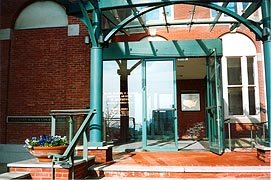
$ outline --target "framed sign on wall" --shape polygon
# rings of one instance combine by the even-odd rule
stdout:
[[[198,93],[182,93],[181,96],[181,110],[184,111],[200,111],[200,94]]]

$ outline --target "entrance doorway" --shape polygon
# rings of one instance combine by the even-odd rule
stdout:
[[[103,62],[104,72],[103,87],[104,127],[104,141],[118,143],[141,142],[141,149],[147,150],[176,151],[181,149],[179,140],[187,139],[198,140],[205,138],[209,140],[211,151],[215,152],[219,154],[223,152],[223,126],[221,90],[221,71],[220,60],[214,52],[208,48],[209,41],[204,42],[200,40],[194,41],[162,42],[177,49],[169,55],[176,53],[189,52],[188,55],[182,54],[180,59],[175,56],[163,57],[159,57],[156,52],[152,57],[151,52],[146,54],[151,57],[142,57],[138,59],[128,59],[134,54],[120,55],[120,60],[116,60],[108,59]],[[142,46],[137,50],[138,44],[131,44],[124,46],[116,46],[125,48],[128,47],[138,56],[139,50],[143,51]],[[221,58],[221,41],[214,40],[209,44],[219,48],[218,55]],[[168,50],[167,46],[158,46],[157,52]],[[195,51],[190,51],[191,44],[195,47]],[[140,42],[142,45],[149,46],[149,43]],[[180,51],[180,46],[188,51]],[[118,49],[118,52],[127,52],[127,50],[122,50]],[[156,43],[151,43],[153,49]],[[128,60],[122,59],[127,56]]]

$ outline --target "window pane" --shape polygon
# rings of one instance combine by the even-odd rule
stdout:
[[[237,12],[237,3],[236,2],[232,2],[227,5],[227,9],[228,9],[234,12]]]
[[[242,88],[229,88],[228,91],[229,107],[229,115],[243,115],[242,93]]]
[[[249,85],[254,85],[254,72],[253,68],[254,64],[254,59],[252,57],[248,57],[247,60],[247,65],[248,77],[248,81]]]
[[[248,88],[249,100],[249,115],[254,115],[256,114],[255,99],[255,91],[254,87],[250,87]]]
[[[172,13],[173,6],[166,6],[165,9],[165,11],[167,18],[172,18],[173,11]]]
[[[228,76],[228,84],[231,85],[242,85],[241,67],[241,62],[240,58],[228,58],[227,60]]]
[[[211,9],[211,15],[212,17],[216,17],[218,13],[219,12],[213,9]],[[212,4],[221,5],[221,3],[219,3],[215,2],[215,3]]]
[[[160,17],[159,13],[159,9],[156,9],[151,11],[147,13],[146,14],[146,21],[150,21],[159,20]]]
[[[243,9],[241,10],[244,10],[248,7],[249,3],[250,2],[242,2],[242,7]]]

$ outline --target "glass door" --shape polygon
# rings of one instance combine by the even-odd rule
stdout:
[[[207,105],[206,109],[207,111],[206,116],[207,114],[208,128],[208,134],[210,150],[215,153],[218,154],[222,154],[224,151],[224,127],[223,108],[222,103],[223,105],[222,92],[221,71],[221,67],[220,58],[216,57],[215,51],[214,51],[211,56],[207,58],[207,83],[206,81],[207,87],[207,91],[206,89],[207,95]]]
[[[175,64],[175,60],[143,60],[143,114],[144,118],[143,127],[143,148],[147,150],[151,150],[174,151],[178,150],[177,131],[176,104],[176,93]]]

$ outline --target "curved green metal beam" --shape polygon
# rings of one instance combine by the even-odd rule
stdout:
[[[93,46],[97,47],[98,43],[95,37],[94,33],[94,29],[91,22],[86,9],[83,3],[79,2],[79,4],[82,14],[82,16],[78,15],[77,16],[86,26],[88,30],[88,33],[90,37],[91,42]]]
[[[247,27],[253,32],[255,33],[255,35],[261,39],[263,38],[262,32],[262,28],[254,22],[250,21],[234,12],[224,7],[219,6],[215,4],[209,3],[189,2],[170,2],[168,3],[169,2],[161,4],[158,6],[153,7],[149,7],[147,8],[142,10],[136,14],[132,14],[117,25],[105,36],[104,41],[106,42],[121,29],[126,25],[138,17],[148,12],[161,7],[173,4],[187,4],[196,5],[209,8],[212,9],[222,12],[235,19],[246,26]]]
[[[254,32],[256,36],[260,38],[262,41],[263,36],[262,29],[259,25],[254,22],[249,20],[242,16],[226,8],[219,6],[215,4],[209,3],[187,3],[190,4],[195,4],[200,6],[209,8],[214,9],[218,11],[220,11],[235,19],[246,26],[248,28],[253,32]]]
[[[162,5],[161,5],[153,7],[149,7],[142,10],[136,13],[134,13],[126,18],[117,25],[105,36],[104,40],[105,42],[110,41],[108,40],[112,38],[112,36],[113,36],[121,29],[129,23],[133,21],[133,20],[146,13],[155,9],[165,6],[166,5],[164,4]],[[167,5],[171,5],[169,4],[165,4]]]

